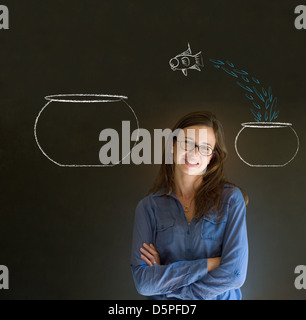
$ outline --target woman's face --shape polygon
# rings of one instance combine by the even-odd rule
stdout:
[[[190,148],[190,146],[198,145],[205,154],[210,149],[214,150],[216,140],[213,128],[199,125],[196,126],[192,126],[181,129],[177,136],[177,140],[173,147],[173,152],[175,167],[176,170],[179,170],[183,173],[190,175],[202,175],[205,171],[213,156],[213,154],[209,155],[210,156],[200,154],[198,146],[191,150],[185,150]]]

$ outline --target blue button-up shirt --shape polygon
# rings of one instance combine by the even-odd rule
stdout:
[[[222,200],[222,215],[219,220],[211,210],[208,217],[202,217],[198,222],[195,218],[188,224],[182,205],[173,192],[166,194],[164,190],[152,193],[139,202],[136,209],[131,257],[131,267],[136,288],[139,293],[152,299],[181,299],[185,300],[204,299],[241,299],[241,293],[240,288],[244,282],[247,270],[248,252],[248,247],[246,223],[246,209],[244,199],[240,190],[230,184],[226,184],[223,189]],[[160,257],[161,265],[149,266],[140,258],[142,243],[153,244],[158,252]],[[221,257],[220,265],[209,273],[207,269],[207,258]]]

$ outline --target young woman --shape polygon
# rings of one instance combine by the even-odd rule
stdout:
[[[164,158],[155,185],[148,195],[138,203],[135,215],[131,260],[131,267],[136,288],[140,294],[147,296],[151,299],[241,299],[241,293],[240,288],[245,280],[247,270],[248,250],[246,223],[246,211],[247,197],[241,189],[225,180],[223,166],[227,153],[225,145],[223,129],[221,124],[211,112],[193,112],[180,119],[171,131],[174,132],[172,148],[167,145],[166,149],[171,148],[170,153],[173,157],[173,163],[167,163]]]

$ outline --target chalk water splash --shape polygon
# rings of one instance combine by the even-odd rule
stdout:
[[[258,79],[250,75],[247,71],[236,68],[232,62],[228,61],[222,62],[224,61],[213,59],[208,60],[213,63],[215,68],[222,70],[231,76],[236,80],[237,85],[244,89],[245,93],[245,97],[251,102],[252,106],[250,110],[253,115],[256,122],[266,121],[271,122],[278,117],[279,113],[277,106],[277,97],[273,96],[271,85],[267,89],[262,85]]]

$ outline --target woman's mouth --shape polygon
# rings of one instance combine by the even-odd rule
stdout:
[[[199,166],[199,162],[195,162],[191,161],[189,162],[186,158],[185,160],[185,164],[189,167],[195,167]]]

